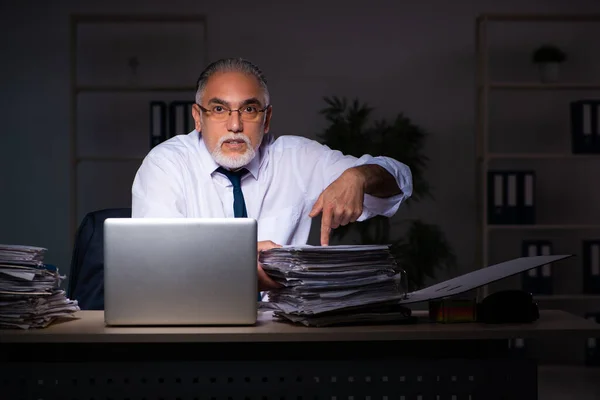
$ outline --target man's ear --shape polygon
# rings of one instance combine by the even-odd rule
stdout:
[[[194,126],[197,132],[201,132],[202,130],[201,111],[198,105],[197,104],[193,104],[192,109],[192,114],[194,121]]]
[[[272,114],[272,105],[269,105],[268,109],[265,111],[266,117],[265,115],[264,132],[265,134],[269,132],[270,127],[270,123]]]

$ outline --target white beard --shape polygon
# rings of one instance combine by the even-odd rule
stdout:
[[[245,134],[236,134],[232,133],[225,136],[221,137],[215,148],[211,154],[216,163],[228,169],[238,169],[250,163],[256,155],[256,151],[252,148],[250,140]],[[223,143],[228,140],[243,140],[246,144],[246,151],[242,154],[237,154],[234,156],[229,156],[224,154],[221,148]]]

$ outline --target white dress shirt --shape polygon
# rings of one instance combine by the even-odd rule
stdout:
[[[348,168],[364,164],[376,164],[382,166],[394,176],[402,193],[387,199],[366,195],[362,214],[358,221],[377,215],[392,216],[403,201],[412,194],[412,178],[410,170],[407,166],[391,158],[366,155],[359,158],[343,154],[313,140],[296,136],[283,136],[274,140],[271,135],[266,135],[254,159],[246,167],[249,172],[242,179],[242,189],[246,205],[248,217],[258,220],[258,241],[269,240],[282,245],[303,245],[307,243],[312,220],[308,215],[322,191]],[[199,133],[195,130],[186,135],[179,135],[164,142],[152,149],[145,158],[135,177],[132,188],[132,218],[149,217],[233,217],[233,187],[228,178],[215,170],[219,167],[210,155]]]

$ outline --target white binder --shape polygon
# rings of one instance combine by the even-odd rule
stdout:
[[[526,257],[522,257],[476,270],[420,290],[408,293],[405,298],[398,303],[405,304],[414,303],[432,300],[459,294],[472,290],[507,277],[521,273],[537,267],[545,265],[571,257],[573,255],[541,255],[543,256]]]

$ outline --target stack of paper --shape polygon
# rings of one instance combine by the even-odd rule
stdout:
[[[281,284],[283,288],[269,292],[269,302],[260,303],[261,309],[273,309],[276,318],[310,326],[319,326],[371,322],[385,322],[405,320],[410,316],[410,310],[396,304],[405,295],[401,287],[401,270],[396,263],[387,245],[342,245],[338,246],[286,246],[261,252],[259,256],[259,261],[265,271],[272,279]]]
[[[79,310],[77,302],[68,299],[64,291],[60,289],[60,283],[64,276],[60,276],[57,269],[43,263],[46,248],[0,244],[0,328],[44,328],[58,318],[71,316],[74,312]]]

